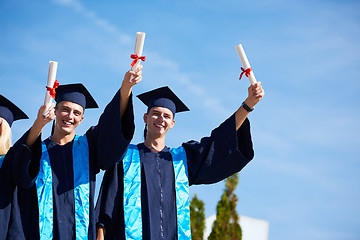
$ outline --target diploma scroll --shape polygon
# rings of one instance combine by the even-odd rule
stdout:
[[[47,88],[45,98],[44,105],[46,105],[46,109],[43,112],[43,116],[45,116],[48,114],[49,108],[52,102],[52,96],[51,96],[49,88],[53,88],[55,83],[57,70],[58,62],[53,61],[49,61],[49,67],[47,84]]]
[[[243,67],[244,67],[243,72],[240,76],[242,76],[242,74],[245,74],[248,78],[251,84],[253,84],[257,82],[248,60],[243,48],[241,44],[240,44],[236,46],[235,47],[242,63]]]
[[[135,71],[136,71],[139,66],[141,62],[145,60],[145,57],[142,56],[143,49],[145,37],[145,33],[143,32],[137,32],[136,37],[134,53],[131,57],[134,59],[132,66],[132,70]],[[130,82],[132,81],[133,77],[132,75],[130,78]]]

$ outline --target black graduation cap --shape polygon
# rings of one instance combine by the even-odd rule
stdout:
[[[4,119],[8,122],[9,126],[11,127],[13,122],[17,120],[24,119],[28,119],[28,116],[19,108],[9,100],[0,94],[0,117]]]
[[[153,107],[163,107],[167,108],[172,111],[173,115],[178,112],[189,111],[188,107],[173,93],[169,87],[165,86],[166,87],[161,87],[151,91],[143,93],[137,96],[144,104],[148,106],[148,110],[149,110]]]
[[[71,84],[61,85],[56,89],[56,93],[55,100],[58,103],[62,101],[70,101],[78,104],[82,106],[84,109],[89,108],[98,108],[98,106],[96,102],[89,92],[88,91],[83,84],[79,83],[75,84]]]

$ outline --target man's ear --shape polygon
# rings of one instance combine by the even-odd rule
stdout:
[[[145,125],[147,122],[147,118],[148,116],[146,112],[143,117],[143,118]]]
[[[170,130],[171,129],[173,128],[175,124],[175,120],[173,120],[170,126]]]

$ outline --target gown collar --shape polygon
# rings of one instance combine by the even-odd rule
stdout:
[[[158,153],[156,153],[154,152],[146,146],[145,146],[144,142],[139,144],[138,143],[138,148],[141,149],[146,152],[153,152],[155,154],[156,154]],[[169,152],[170,148],[169,149],[166,145],[160,152],[157,152],[159,153],[157,154],[162,153]]]

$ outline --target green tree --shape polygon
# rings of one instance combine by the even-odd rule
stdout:
[[[196,194],[190,202],[190,213],[191,233],[192,237],[191,235],[192,240],[203,240],[204,233],[205,227],[205,219],[204,206],[204,202],[198,199]]]
[[[238,176],[239,175],[235,174],[227,178],[225,186],[226,187],[220,201],[218,202],[217,206],[217,210],[216,219],[213,224],[212,228],[212,232],[208,238],[208,240],[242,240],[242,232],[241,228],[239,224],[239,217],[236,211],[237,197],[234,192],[238,183]]]

